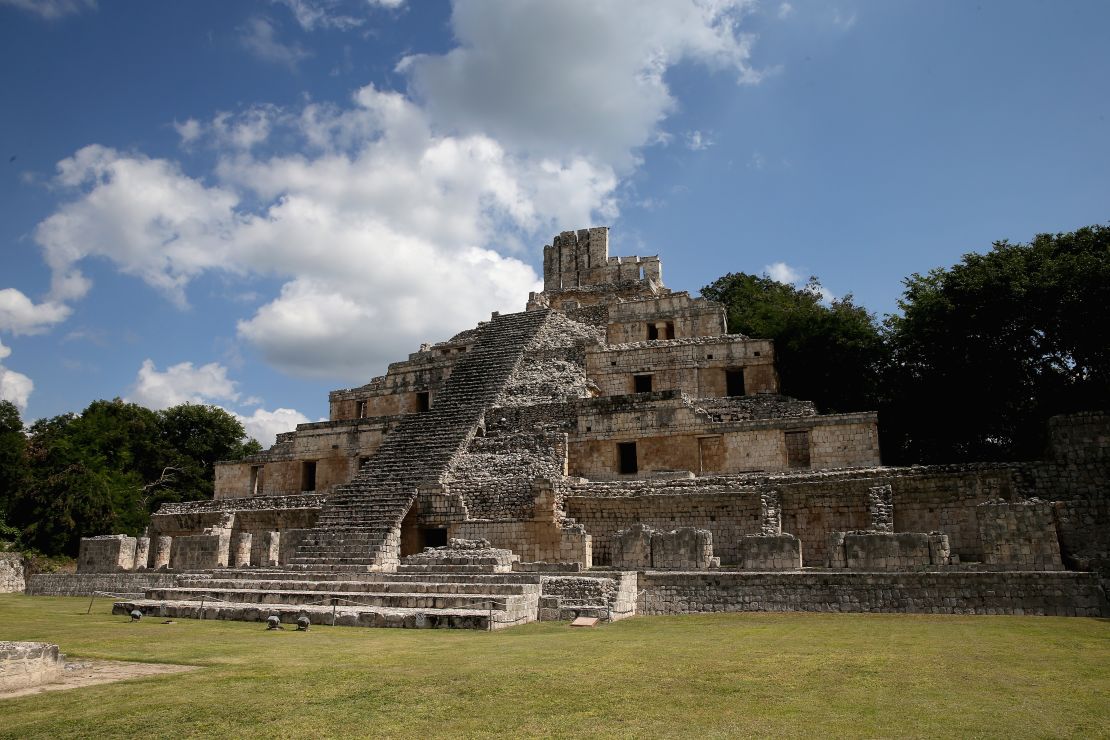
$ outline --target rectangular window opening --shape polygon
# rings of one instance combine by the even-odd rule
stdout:
[[[424,392],[416,392],[416,411],[419,413],[427,412],[430,408],[430,393],[426,391]]]
[[[794,432],[785,432],[785,441],[787,457],[787,467],[792,468],[809,468],[811,464],[810,455],[810,436],[809,431],[796,431]]]
[[[262,465],[250,466],[250,478],[249,487],[250,495],[255,496],[259,494],[261,490],[261,475]]]
[[[633,376],[634,393],[650,393],[653,389],[652,375],[648,374],[638,374]]]
[[[675,339],[675,327],[674,322],[667,322],[665,330],[666,334],[665,339]]]
[[[743,368],[737,369],[728,369],[725,371],[726,375],[726,395],[730,397],[746,395],[744,372]]]
[[[301,471],[301,492],[316,491],[316,477],[317,465],[316,461],[303,461]]]
[[[647,325],[647,340],[655,340],[659,339],[659,334],[658,327],[654,323],[650,322]]]
[[[637,449],[636,442],[623,442],[617,444],[618,458],[618,469],[620,474],[634,474],[638,472]]]
[[[357,403],[357,418],[366,418],[367,414],[367,409],[368,405],[367,401],[364,400]]]

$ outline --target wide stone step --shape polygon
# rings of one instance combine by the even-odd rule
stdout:
[[[525,609],[527,600],[520,594],[496,595],[488,594],[381,593],[364,591],[338,592],[302,590],[201,589],[169,588],[149,590],[146,594],[148,599],[162,601],[217,601],[223,603],[246,603],[272,605],[321,605],[330,606],[334,599],[337,606],[360,606],[421,609],[488,609],[493,601],[494,607],[517,616]]]
[[[180,578],[178,588],[199,591],[208,591],[216,589],[239,590],[339,592],[356,593],[467,594],[506,596],[540,593],[540,585],[531,583],[509,583],[487,582],[481,583],[404,580],[301,580],[285,578],[279,580],[225,579],[218,578],[206,579]]]
[[[116,602],[113,606],[113,614],[126,615],[137,609],[147,617],[170,618],[220,619],[236,621],[265,622],[270,615],[277,615],[283,624],[295,624],[299,616],[307,616],[313,625],[332,625],[345,626],[396,628],[501,629],[533,620],[509,618],[502,612],[486,610],[464,609],[437,610],[375,607],[338,607],[333,611],[331,606],[283,605],[262,605],[247,603],[206,604],[202,607],[196,602],[140,599]]]

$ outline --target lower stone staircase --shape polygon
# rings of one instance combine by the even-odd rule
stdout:
[[[149,590],[142,599],[115,602],[112,613],[126,615],[137,609],[149,617],[215,619],[264,622],[273,614],[286,624],[294,624],[300,616],[307,616],[312,624],[346,626],[413,628],[451,628],[495,630],[537,620],[541,585],[535,583],[509,582],[510,578],[490,574],[438,572],[338,574],[254,570],[228,571],[180,579],[176,587]]]
[[[294,623],[304,615],[314,624],[369,627],[499,629],[538,619],[542,585],[511,576],[512,552],[491,548],[488,542],[453,540],[449,547],[426,549],[423,553],[407,557],[396,572],[337,573],[249,569],[229,570],[182,577],[173,588],[158,588],[147,591],[144,599],[116,602],[112,613],[129,614],[134,610],[156,617],[265,621],[275,614],[281,622]]]

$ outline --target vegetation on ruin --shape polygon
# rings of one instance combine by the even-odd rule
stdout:
[[[703,296],[726,304],[730,330],[774,340],[783,393],[815,401],[822,413],[879,409],[884,464],[903,464],[1036,459],[1044,454],[1047,418],[1060,413],[1110,408],[1110,325],[1102,318],[1110,305],[1110,227],[1095,225],[1071,233],[1039,235],[1027,244],[995,243],[986,254],[967,253],[957,265],[907,277],[899,312],[881,323],[849,297],[825,303],[816,278],[802,289],[744,273],[729,274],[702,289]]]
[[[157,412],[117,399],[93,402],[80,415],[66,414],[37,421],[24,432],[17,410],[8,401],[0,401],[0,524],[6,523],[0,538],[15,539],[20,546],[48,554],[76,554],[80,538],[110,532],[139,534],[149,521],[149,514],[165,502],[212,498],[215,461],[233,459],[258,449],[257,442],[246,440],[242,425],[226,411],[212,406],[184,404]]]
[[[201,671],[0,700],[0,737],[252,736],[319,737],[600,736],[1099,737],[1110,727],[1110,630],[1105,620],[1069,618],[902,615],[733,614],[638,618],[594,629],[571,629],[564,623],[535,623],[497,633],[313,627],[309,632],[267,632],[262,624],[182,620],[170,625],[149,617],[136,624],[107,613],[111,602],[101,599],[87,617],[88,599],[0,595],[0,639],[56,641],[70,657],[195,664]]]

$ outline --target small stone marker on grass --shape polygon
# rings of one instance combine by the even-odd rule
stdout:
[[[600,618],[594,617],[579,616],[571,622],[570,627],[596,627]]]

